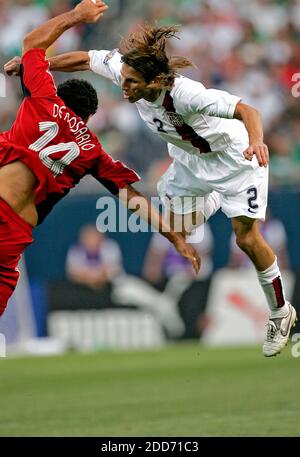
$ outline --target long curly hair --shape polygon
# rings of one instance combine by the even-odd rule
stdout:
[[[122,54],[122,62],[130,66],[141,73],[145,81],[154,89],[172,89],[176,75],[178,69],[194,66],[189,60],[183,57],[175,56],[169,57],[166,53],[166,40],[175,37],[181,28],[178,26],[172,26],[156,27],[146,23],[138,32],[134,32],[120,42],[120,50]]]

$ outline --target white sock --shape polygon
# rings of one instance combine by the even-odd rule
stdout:
[[[266,270],[261,272],[257,271],[258,278],[261,285],[265,294],[269,307],[271,311],[271,317],[283,317],[289,312],[288,303],[285,298],[285,293],[284,288],[282,283],[281,274],[277,262],[277,257],[274,263]]]
[[[205,219],[206,223],[210,217],[216,213],[221,206],[221,200],[220,195],[218,192],[214,191],[213,192],[212,191],[206,199],[205,197],[204,207],[204,211]]]

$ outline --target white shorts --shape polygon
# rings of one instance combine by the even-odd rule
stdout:
[[[255,156],[250,163],[243,156],[244,145],[237,143],[236,148],[232,147],[229,151],[217,153],[209,153],[202,156],[191,155],[173,145],[169,145],[169,151],[174,160],[166,172],[160,179],[157,186],[159,196],[168,210],[176,214],[188,214],[192,212],[203,212],[205,200],[209,198],[209,194],[214,191],[220,193],[221,209],[228,218],[246,216],[250,218],[264,220],[267,206],[268,188],[268,168],[260,167]]]

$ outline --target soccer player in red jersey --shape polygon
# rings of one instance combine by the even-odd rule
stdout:
[[[93,23],[100,19],[108,7],[102,0],[95,3],[90,0],[84,0],[72,10],[52,19],[25,36],[21,66],[21,79],[25,98],[18,111],[16,119],[11,129],[0,136],[0,316],[4,312],[8,300],[15,288],[19,274],[17,267],[20,257],[24,250],[32,241],[32,229],[38,224],[42,222],[54,205],[74,187],[84,175],[90,174],[128,205],[132,197],[143,197],[130,185],[140,179],[138,175],[119,161],[114,161],[103,149],[97,138],[86,126],[89,117],[96,112],[98,104],[96,91],[87,81],[69,80],[56,88],[44,52],[64,31],[79,23]],[[152,205],[141,205],[139,213],[173,243],[179,252],[191,261],[196,271],[200,270],[200,260],[195,250],[187,244],[181,234],[173,232]],[[122,194],[121,189],[128,190]]]

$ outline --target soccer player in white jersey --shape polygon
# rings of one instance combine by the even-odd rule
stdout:
[[[179,29],[173,26],[157,28],[147,25],[138,32],[130,34],[121,44],[120,50],[104,51],[74,52],[50,58],[50,69],[63,71],[90,70],[111,80],[122,88],[124,98],[135,105],[146,125],[168,143],[168,151],[174,161],[158,183],[158,192],[171,214],[173,223],[192,214],[199,225],[219,208],[231,219],[238,246],[248,255],[255,267],[270,309],[270,315],[263,350],[265,356],[276,356],[287,343],[291,328],[296,320],[296,311],[286,299],[276,256],[259,231],[258,220],[264,220],[267,205],[268,171],[268,149],[263,140],[263,130],[260,115],[255,109],[243,103],[240,98],[223,91],[205,88],[202,84],[179,75],[176,70],[192,65],[187,59],[179,57],[169,57],[165,50],[166,40],[174,36]],[[7,63],[5,68],[8,73],[18,73],[18,61],[14,59]],[[197,205],[197,199],[184,199],[184,197],[205,197],[204,213]]]

